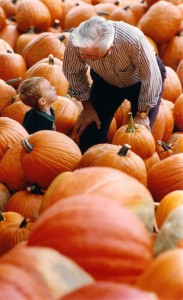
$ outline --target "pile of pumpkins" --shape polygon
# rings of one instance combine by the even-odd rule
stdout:
[[[183,0],[116,0],[0,0],[0,291],[0,299],[61,300],[84,300],[88,299],[107,300],[116,299],[133,300],[183,299],[183,58]],[[96,145],[90,148],[82,155],[78,145],[78,139],[75,129],[78,116],[82,108],[81,104],[67,94],[68,83],[62,71],[65,47],[72,29],[95,15],[100,15],[109,20],[124,21],[141,29],[157,54],[162,58],[166,66],[167,76],[158,115],[151,132],[141,125],[134,124],[129,100],[125,100],[116,112],[111,124],[108,136],[109,143]],[[43,130],[29,135],[22,125],[24,115],[30,108],[21,102],[18,93],[18,87],[21,81],[32,76],[43,76],[57,89],[58,100],[52,104],[55,111],[56,131]],[[88,71],[88,80],[92,82]]]

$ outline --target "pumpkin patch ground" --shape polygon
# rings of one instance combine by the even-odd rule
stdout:
[[[82,0],[78,1],[74,0],[0,0],[0,292],[0,300],[10,299],[21,300],[147,300],[183,300],[183,131],[183,0]],[[84,21],[96,15],[102,16],[107,20],[125,22],[141,29],[154,51],[164,62],[167,74],[157,117],[151,131],[141,125],[135,124],[131,111],[131,103],[126,99],[116,111],[108,132],[108,143],[93,145],[83,155],[80,149],[76,126],[83,105],[68,93],[69,84],[63,72],[64,53],[72,30]],[[59,98],[51,105],[55,115],[56,131],[44,130],[29,134],[22,125],[25,114],[32,108],[20,100],[18,88],[22,81],[35,76],[46,78],[55,89]],[[86,75],[90,86],[92,81],[89,67]]]

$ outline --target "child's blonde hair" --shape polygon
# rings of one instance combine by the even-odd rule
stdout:
[[[46,79],[42,77],[32,77],[27,79],[26,79],[20,84],[18,89],[20,100],[25,104],[31,107],[36,108],[38,107],[38,100],[42,97],[40,89],[40,83]]]

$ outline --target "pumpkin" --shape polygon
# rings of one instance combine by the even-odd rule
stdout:
[[[2,255],[6,253],[16,245],[21,242],[26,241],[27,241],[30,234],[30,232],[33,226],[33,222],[32,224],[29,219],[25,219],[25,218],[18,224],[13,224],[9,226],[6,226],[5,228],[1,230],[0,249],[0,255]]]
[[[4,80],[0,79],[0,89],[1,93],[0,110],[0,116],[1,114],[3,109],[8,106],[8,105],[12,103],[12,99],[16,96],[16,91],[11,85],[7,84]]]
[[[21,214],[14,212],[3,212],[1,213],[0,214],[0,234],[6,227],[13,226],[19,226],[19,225],[24,219],[24,218]]]
[[[64,18],[64,21],[63,28],[66,32],[67,31],[80,25],[80,23],[85,21],[96,15],[96,12],[94,6],[86,3],[85,5],[79,5],[72,8],[67,12]]]
[[[73,172],[64,174],[60,178],[59,182],[49,191],[49,197],[44,198],[40,208],[42,212],[49,207],[54,203],[66,197],[81,194],[86,194],[106,196],[120,203],[120,204],[129,208],[145,223],[150,232],[152,231],[154,219],[154,203],[151,195],[145,186],[136,179],[130,176],[122,171],[109,167],[94,167],[89,167],[78,169]]]
[[[183,92],[176,100],[174,105],[173,112],[174,119],[176,128],[181,131],[183,131]]]
[[[16,53],[9,51],[5,52],[0,52],[0,77],[5,81],[16,78],[20,77],[21,78],[23,77],[27,69],[25,60],[24,59],[22,56]],[[15,86],[14,84],[14,87],[18,87],[19,83],[19,80]]]
[[[183,58],[179,63],[178,68],[177,66],[176,72],[180,80],[180,81],[183,89]]]
[[[16,0],[12,1],[8,0],[0,0],[0,6],[3,8],[4,12],[5,10],[6,18],[14,17],[16,14],[16,2],[17,2]]]
[[[131,110],[131,105],[130,100],[129,102],[126,98],[118,108],[116,111],[114,116],[116,120],[117,124],[117,129],[123,125],[124,125],[128,124],[129,120],[129,116],[128,112],[129,114]]]
[[[50,13],[48,9],[41,1],[33,0],[20,0],[22,1],[18,1],[16,11],[16,20],[19,31],[23,33],[23,32],[27,32],[31,26],[34,26],[38,32],[47,31],[47,30],[50,26],[51,22],[51,17]]]
[[[116,5],[112,3],[108,3],[109,2],[105,3],[99,3],[94,6],[94,8],[96,12],[96,14],[103,17],[108,20],[110,19],[111,21],[111,16],[112,12],[116,9]]]
[[[169,250],[170,249],[176,248],[178,243],[183,237],[183,205],[179,205],[181,206],[177,207],[171,211],[165,219],[158,233],[157,238],[154,244],[153,249],[153,255],[155,256],[159,255],[165,251]]]
[[[138,26],[144,33],[146,35],[153,39],[158,45],[167,42],[178,32],[182,19],[182,13],[180,9],[176,6],[169,2],[163,0],[157,2],[148,9],[146,13],[142,16],[137,24],[137,28]]]
[[[20,33],[18,29],[16,24],[6,24],[6,25],[0,32],[0,38],[7,42],[11,47],[14,51],[13,52],[15,51],[15,47],[18,36],[19,38]]]
[[[130,285],[124,284],[120,284],[112,282],[104,282],[100,281],[102,282],[97,282],[87,285],[84,286],[68,294],[61,299],[64,300],[79,300],[77,299],[84,300],[94,300],[92,299],[101,300],[108,300],[112,299],[119,300],[128,300],[126,299],[135,300],[139,299],[144,300],[158,300],[156,294],[146,292],[139,289]]]
[[[48,9],[50,13],[51,17],[51,24],[50,24],[52,27],[56,19],[61,20],[63,15],[63,8],[61,4],[60,0],[52,0],[50,3],[50,0],[41,0],[41,1]]]
[[[12,265],[10,264],[2,264],[4,263],[0,264],[0,287],[1,289],[0,300],[9,299],[20,299],[24,300],[28,299],[30,300],[34,300],[36,294],[37,299],[52,300],[53,300],[53,298],[49,290],[44,283],[41,278],[35,278],[30,275],[27,271],[20,268]]]
[[[135,26],[137,22],[137,20],[133,12],[130,7],[131,6],[128,6],[124,7],[116,7],[116,8],[111,14],[111,20],[116,21],[123,21],[127,23]]]
[[[167,217],[172,211],[173,210],[183,204],[183,191],[181,190],[176,190],[174,191],[169,193],[161,199],[161,200],[156,210],[156,215],[155,213],[156,221],[156,222],[159,228],[160,228]]]
[[[65,48],[65,44],[62,42],[63,36],[61,33],[58,37],[58,35],[54,33],[50,32],[44,32],[42,33],[41,33],[36,37],[31,40],[24,48],[22,52],[22,56],[26,62],[27,68],[29,68],[42,59],[47,57],[51,54],[55,57],[63,61],[63,57]]]
[[[138,124],[134,124],[133,117],[132,119],[132,115],[130,112],[130,119],[128,124],[126,125],[121,126],[116,132],[111,143],[117,145],[122,145],[126,143],[130,145],[131,146],[131,150],[138,155],[143,159],[145,159],[151,156],[155,151],[155,142],[153,137],[151,133],[147,128],[142,125]]]
[[[49,59],[47,63],[47,61],[40,61],[27,71],[24,77],[24,79],[25,79],[38,76],[39,77],[43,77],[49,81],[56,89],[58,95],[62,96],[66,95],[68,90],[69,84],[62,70],[62,63],[61,59],[58,64],[58,59],[57,59],[55,64],[55,59],[53,55],[49,55]]]
[[[153,155],[146,159],[144,159],[144,162],[146,167],[147,173],[149,169],[155,164],[160,161],[160,159],[157,152],[155,151],[153,154]]]
[[[39,214],[39,210],[43,197],[43,193],[39,187],[35,185],[33,185],[24,190],[18,191],[16,192],[11,196],[6,204],[4,211],[12,211],[17,212],[21,214],[26,218],[30,219],[31,222],[33,222],[37,219]]]
[[[138,279],[136,283],[136,287],[146,291],[150,291],[156,293],[160,299],[181,299],[183,294],[183,287],[182,283],[183,275],[183,253],[182,249],[172,249],[165,252],[155,258],[146,269],[142,275]],[[178,274],[178,276],[175,275]]]
[[[167,76],[164,83],[164,89],[162,94],[162,98],[163,98],[172,102],[175,103],[176,99],[182,94],[182,86],[179,78],[176,72],[171,67],[165,66],[166,70]]]
[[[34,223],[34,227],[27,242],[27,246],[44,246],[53,248],[72,259],[97,280],[117,281],[128,283],[134,283],[150,262],[152,258],[152,244],[150,235],[142,222],[128,209],[106,197],[98,195],[82,195],[80,194],[57,202],[39,216],[38,220]]]
[[[93,281],[92,277],[75,263],[74,261],[65,256],[61,254],[57,251],[51,248],[37,246],[33,247],[24,245],[21,243],[12,248],[9,252],[2,256],[0,260],[0,264],[8,264],[27,272],[33,278],[38,278],[42,280],[47,288],[53,296],[53,299],[58,299],[66,294],[83,285],[92,283]]]
[[[22,149],[21,141],[18,141],[10,147],[3,156],[0,161],[0,182],[4,183],[12,193],[16,193],[15,192],[23,189],[30,185],[30,183],[25,177],[21,166],[20,159],[20,153]]]
[[[165,141],[166,141],[171,137],[174,127],[174,121],[173,112],[171,106],[173,104],[172,102],[167,100],[161,99],[159,110],[156,118],[152,128],[152,134],[156,144],[156,151],[157,149],[157,144],[158,140]]]
[[[26,178],[32,183],[38,184],[41,188],[46,189],[55,177],[61,173],[65,171],[72,171],[77,168],[82,155],[80,149],[72,139],[64,134],[54,131],[46,130],[42,130],[34,133],[27,138],[22,140],[22,150],[20,154],[20,160],[23,171]]]
[[[120,170],[137,179],[146,186],[147,184],[147,174],[145,164],[141,157],[136,154],[129,149],[132,147],[125,143],[123,146],[108,144],[99,144],[89,148],[83,155],[80,161],[79,165],[80,167],[97,166],[103,166],[115,168]]]
[[[54,102],[51,106],[53,107],[55,114],[56,131],[61,132],[67,135],[70,135],[72,132],[75,124],[78,118],[79,112],[78,108],[74,102],[67,98],[62,96],[58,96],[58,100]]]
[[[15,101],[8,105],[9,106],[4,107],[1,113],[1,117],[7,117],[12,119],[22,124],[24,119],[25,114],[29,109],[30,111],[30,107],[25,104],[20,100],[21,101]]]
[[[0,52],[7,52],[7,50],[13,52],[15,51],[12,49],[12,48],[4,39],[0,38]]]
[[[6,15],[4,10],[0,5],[0,32],[6,25]]]
[[[8,149],[18,141],[23,138],[27,136],[28,134],[27,132],[21,124],[14,120],[10,118],[6,117],[1,117],[0,120],[0,157],[1,159]]]
[[[3,212],[6,204],[11,195],[9,189],[2,183],[0,183],[0,212]]]
[[[148,178],[148,188],[152,194],[154,200],[158,202],[169,193],[174,191],[177,190],[182,190],[183,188],[183,153],[179,153],[171,156],[160,161],[150,168],[147,178]]]
[[[18,37],[16,41],[15,48],[15,52],[21,55],[24,48],[30,41],[37,37],[40,33],[36,33],[34,28],[32,25],[26,33],[21,33]]]
[[[170,67],[175,71],[176,71],[179,64],[183,58],[183,36],[180,34],[178,34],[174,36],[169,40],[162,57],[162,59],[165,65]]]

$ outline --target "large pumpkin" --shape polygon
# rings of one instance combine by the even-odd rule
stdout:
[[[175,249],[166,251],[153,260],[142,275],[139,278],[136,284],[137,287],[146,291],[150,291],[155,293],[162,299],[182,299],[183,291],[183,253],[182,249]]]
[[[44,246],[53,248],[72,259],[76,262],[91,275],[98,280],[118,281],[128,283],[133,283],[137,280],[138,276],[144,272],[152,258],[152,244],[150,235],[142,222],[128,209],[108,198],[98,195],[77,195],[66,199],[56,203],[39,216],[29,237],[28,242],[28,246]]]
[[[82,155],[80,150],[76,143],[69,137],[64,134],[55,131],[47,130],[43,130],[34,133],[27,138],[22,140],[22,150],[20,156],[20,160],[23,171],[26,178],[32,183],[38,184],[42,188],[46,189],[55,177],[61,173],[65,171],[73,171],[77,168]]]
[[[177,190],[182,190],[183,188],[183,153],[179,153],[171,156],[162,160],[158,162],[153,166],[150,169],[148,173],[148,188],[152,194],[154,198],[154,200],[158,202],[169,193],[174,191]]]
[[[50,191],[48,187],[49,193],[49,197],[45,196],[41,205],[41,211],[47,208],[59,200],[69,196],[81,194],[90,194],[94,195],[98,194],[109,197],[114,200],[131,209],[146,225],[151,232],[153,227],[154,213],[154,205],[153,200],[151,195],[147,189],[144,185],[134,178],[128,175],[123,172],[113,168],[107,167],[95,167],[94,166],[75,170],[72,174],[67,172],[65,176],[63,175],[57,183]]]

